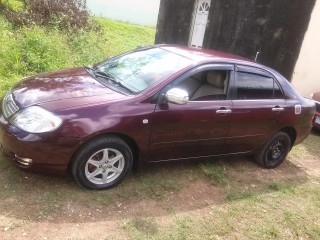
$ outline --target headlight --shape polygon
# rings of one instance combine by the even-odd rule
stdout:
[[[15,115],[11,121],[14,125],[23,130],[30,133],[41,133],[53,131],[57,129],[61,124],[62,123],[62,119],[48,111],[38,106],[32,106],[23,110]]]

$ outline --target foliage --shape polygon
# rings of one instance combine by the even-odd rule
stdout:
[[[18,10],[10,5],[12,4],[6,4],[4,14],[8,20],[16,26],[29,26],[36,25],[40,26],[45,25],[52,25],[57,26],[61,29],[74,29],[76,30],[80,28],[92,28],[96,27],[90,20],[89,14],[86,8],[86,0],[57,0],[53,1],[49,0],[20,0],[20,5],[22,9]],[[14,1],[15,5],[17,4],[16,1]]]
[[[103,19],[93,19],[100,27],[100,31],[81,29],[77,32],[71,31],[65,31],[49,26],[36,26],[15,28],[12,23],[6,20],[0,13],[0,94],[1,97],[13,84],[24,76],[35,74],[40,72],[72,67],[90,65],[103,60],[109,56],[133,49],[140,45],[153,44],[155,31],[154,29],[110,21]]]
[[[24,1],[20,0],[0,0],[0,9],[5,10],[3,9],[8,9],[8,8],[16,11],[24,9]]]

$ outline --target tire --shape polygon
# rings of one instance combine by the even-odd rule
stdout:
[[[282,132],[278,132],[265,144],[259,153],[255,156],[256,160],[257,163],[261,166],[268,169],[276,168],[278,166],[284,161],[288,154],[291,148],[291,140],[287,133]]]
[[[82,147],[75,156],[72,165],[72,173],[76,181],[79,185],[88,189],[94,189],[101,190],[110,188],[120,183],[125,177],[131,168],[133,161],[133,155],[129,146],[122,139],[112,136],[95,139],[89,142]]]

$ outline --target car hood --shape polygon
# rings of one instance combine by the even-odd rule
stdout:
[[[14,86],[12,91],[13,97],[19,106],[23,108],[33,105],[69,99],[89,98],[91,97],[105,95],[107,99],[117,100],[126,96],[106,87],[91,77],[83,67],[80,68],[75,68],[62,70],[43,73],[28,77],[22,80]]]

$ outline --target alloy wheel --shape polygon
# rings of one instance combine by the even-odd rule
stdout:
[[[105,148],[94,153],[88,160],[85,166],[85,176],[91,183],[99,185],[106,184],[111,182],[118,178],[124,170],[125,162],[124,156],[118,150],[111,148]]]

